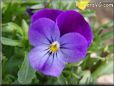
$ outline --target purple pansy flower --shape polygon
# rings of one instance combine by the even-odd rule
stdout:
[[[29,56],[29,60],[32,67],[34,69],[46,75],[55,76],[59,76],[63,70],[67,62],[68,63],[73,62],[77,62],[84,58],[86,56],[87,50],[91,43],[93,39],[93,37],[91,29],[89,25],[85,20],[81,14],[75,11],[71,10],[67,11],[63,11],[54,9],[43,9],[39,11],[32,15],[32,21],[29,30],[28,37],[29,35],[29,40],[32,46],[34,46],[34,47],[30,52],[28,56]]]

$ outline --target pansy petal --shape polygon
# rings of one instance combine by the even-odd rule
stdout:
[[[62,72],[64,68],[66,63],[64,57],[63,59],[63,54],[59,52],[58,53],[57,55],[55,54],[50,55],[50,56],[47,61],[46,61],[44,65],[40,71],[41,72],[47,75],[53,76],[57,77],[58,75],[59,77]]]
[[[34,14],[33,13],[32,19],[32,23],[36,21],[40,18],[44,18],[43,17],[51,19],[54,21],[55,21],[57,16],[64,11],[56,9],[54,9],[44,8],[46,9],[42,9],[37,12]]]
[[[62,60],[63,56],[63,55],[59,53],[60,54],[55,55],[57,54],[53,55],[55,54],[50,55],[49,53],[46,53],[45,48],[46,50],[46,46],[39,46],[41,47],[37,47],[31,50],[31,52],[29,54],[29,60],[32,67],[34,69],[40,72],[41,72],[46,75],[55,76],[59,76],[64,68],[65,66],[65,62],[63,58]]]
[[[71,10],[67,11],[63,13],[62,13],[57,17],[57,21],[56,21],[61,33],[61,35],[66,34],[64,33],[75,32],[79,33],[85,37],[88,42],[88,45],[90,45],[93,39],[93,35],[91,29],[89,25],[85,20],[83,16],[79,13],[75,11]]]
[[[68,33],[64,35],[63,35],[60,40],[61,44],[61,45],[60,49],[62,53],[63,53],[65,58],[67,58],[67,62],[77,62],[84,58],[86,55],[88,46],[87,41],[85,38],[85,36],[84,38],[81,34],[77,33]]]
[[[54,41],[54,40],[58,41],[60,36],[59,28],[58,27],[55,23],[55,22],[47,18],[40,18],[40,19],[30,25],[29,31],[28,34],[29,40],[31,44],[31,45],[36,46],[41,45],[45,44],[43,45],[47,44],[47,45]]]
[[[36,47],[31,50],[28,55],[29,61],[33,69],[38,70],[42,67],[42,63],[43,65],[46,60],[47,60],[48,56],[46,49],[49,47],[46,45],[42,45],[37,47]]]

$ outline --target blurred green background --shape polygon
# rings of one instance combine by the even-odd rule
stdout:
[[[109,78],[109,74],[113,74],[114,70],[113,69],[113,22],[113,7],[100,7],[88,7],[84,10],[80,10],[80,9],[76,7],[76,0],[3,0],[2,2],[1,0],[2,18],[2,23],[0,23],[2,27],[2,35],[1,39],[2,47],[2,52],[0,52],[0,55],[2,55],[2,77],[2,84],[62,84],[66,85],[71,84],[97,84],[102,83],[102,84],[106,83],[106,82],[102,82],[102,79],[100,80],[101,82],[99,82],[99,77],[103,76],[104,75],[108,75]],[[35,9],[34,12],[37,11],[42,8],[50,8],[66,10],[72,9],[77,11],[81,13],[86,19],[89,23],[91,27],[94,34],[94,38],[93,42],[88,51],[86,58],[78,63],[68,64],[67,65],[62,73],[60,77],[54,77],[46,76],[42,74],[31,69],[31,68],[28,61],[27,55],[31,48],[31,47],[28,41],[27,35],[28,29],[30,22],[30,18],[31,18],[26,11],[27,8],[30,8]],[[107,82],[111,84],[113,82]],[[114,78],[110,78],[111,80]]]

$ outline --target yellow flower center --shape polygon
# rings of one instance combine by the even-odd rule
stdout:
[[[50,52],[54,53],[57,52],[60,46],[58,42],[56,41],[54,42],[50,45],[49,51],[50,49]]]

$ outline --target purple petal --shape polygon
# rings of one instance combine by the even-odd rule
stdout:
[[[84,58],[86,55],[88,46],[87,41],[85,38],[85,36],[84,38],[81,34],[77,33],[69,33],[64,35],[63,35],[60,40],[61,44],[61,51],[64,55],[65,58],[67,58],[67,62],[77,62]]]
[[[41,72],[46,75],[55,76],[59,76],[64,68],[65,66],[65,61],[63,60],[63,56],[60,52],[57,56],[55,55],[49,55],[49,53],[46,53],[45,48],[46,50],[47,46],[39,46],[41,47],[37,47],[31,50],[31,52],[29,54],[29,59],[30,63],[33,68],[34,69],[40,72]]]
[[[67,11],[63,13],[60,14],[57,18],[57,24],[60,30],[61,34],[62,35],[66,33],[73,32],[77,32],[84,36],[88,42],[88,45],[90,45],[93,39],[93,35],[91,29],[89,25],[85,20],[81,14],[75,11],[71,10]]]
[[[47,18],[40,18],[40,19],[30,25],[29,31],[28,34],[29,40],[31,44],[31,45],[36,46],[45,44],[49,45],[50,43],[54,41],[58,41],[60,36],[59,28],[58,27],[55,23],[55,22]]]
[[[41,68],[43,63],[47,60],[48,55],[45,53],[47,53],[46,49],[49,47],[46,45],[45,45],[38,47],[34,48],[29,52],[28,57],[31,65],[33,69],[37,70]],[[42,59],[42,63],[41,61]]]
[[[44,18],[42,17],[53,19],[51,20],[55,21],[57,16],[64,11],[60,10],[54,9],[49,9],[45,8],[45,9],[40,10],[33,15],[32,18],[32,23],[36,21],[40,18]]]
[[[57,77],[58,75],[59,77],[64,68],[66,63],[65,64],[65,59],[63,58],[63,54],[59,51],[56,57],[56,54],[54,54],[50,55],[49,59],[46,61],[44,65],[40,71],[41,72],[47,75],[54,76],[56,76]]]

